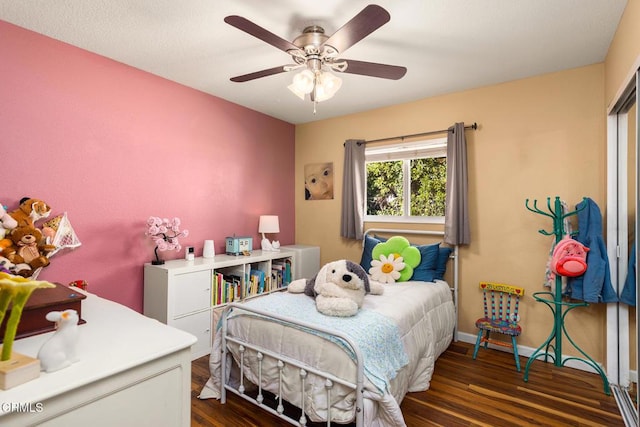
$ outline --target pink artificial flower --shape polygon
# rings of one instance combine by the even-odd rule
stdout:
[[[175,217],[170,220],[167,218],[161,218],[153,216],[150,216],[147,221],[148,228],[144,235],[149,236],[156,245],[156,249],[161,251],[172,250],[180,251],[182,247],[179,242],[179,237],[185,237],[189,235],[188,229],[181,232],[179,227],[181,223],[180,219]]]

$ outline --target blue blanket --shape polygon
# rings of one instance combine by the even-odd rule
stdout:
[[[255,308],[339,331],[345,334],[357,344],[363,356],[364,364],[364,371],[368,378],[378,389],[382,393],[388,390],[389,381],[395,378],[397,371],[408,363],[408,358],[404,349],[397,326],[386,317],[374,311],[362,309],[354,317],[335,317],[323,315],[317,311],[314,300],[310,297],[278,292],[265,297],[257,298],[247,301],[246,305]],[[319,332],[300,327],[302,329],[329,340],[347,349],[347,345],[342,339]],[[353,359],[354,354],[350,352]]]

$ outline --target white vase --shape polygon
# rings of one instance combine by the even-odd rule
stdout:
[[[212,258],[215,256],[215,252],[214,241],[212,240],[205,240],[204,242],[203,253],[203,257],[206,258]]]

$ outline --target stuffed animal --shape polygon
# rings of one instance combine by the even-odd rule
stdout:
[[[359,264],[346,260],[338,260],[324,265],[313,279],[299,279],[292,282],[288,287],[288,291],[294,293],[302,293],[315,298],[317,311],[326,315],[341,317],[347,317],[356,315],[363,302],[365,295],[369,293],[376,295],[382,294],[384,289],[382,285],[376,282],[370,281],[365,271]]]
[[[23,263],[19,264],[14,264],[8,259],[0,255],[0,272],[4,272],[9,274],[22,276],[25,277],[30,277],[32,272],[31,267],[27,264]]]
[[[5,207],[0,204],[0,239],[4,239],[8,231],[9,231],[17,227],[18,223],[14,218],[9,215],[5,209]]]
[[[4,272],[9,274],[13,274],[12,269],[16,266],[10,260],[4,257],[0,256],[0,272]]]
[[[44,202],[42,200],[25,197],[20,200],[19,208],[13,211],[9,212],[9,215],[17,221],[17,226],[28,226],[35,227],[35,222],[41,219],[49,217],[52,209]]]
[[[56,249],[55,246],[42,244],[42,235],[41,231],[34,227],[30,226],[20,226],[11,231],[10,235],[13,245],[2,250],[2,255],[15,264],[27,263],[33,269],[47,266],[50,262],[46,255]]]

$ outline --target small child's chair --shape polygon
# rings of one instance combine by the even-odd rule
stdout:
[[[509,285],[489,282],[480,282],[480,287],[483,291],[484,307],[484,316],[476,321],[476,325],[479,329],[472,359],[476,359],[477,353],[481,344],[484,343],[485,350],[489,343],[500,346],[512,348],[514,355],[517,371],[520,372],[520,363],[517,348],[516,337],[520,335],[522,330],[518,323],[519,317],[518,313],[520,297],[524,295],[524,288]],[[511,337],[511,342],[491,339],[490,332],[497,332]]]

